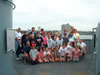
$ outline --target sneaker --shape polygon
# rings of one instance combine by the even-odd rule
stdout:
[[[21,59],[20,58],[16,58],[17,61]]]

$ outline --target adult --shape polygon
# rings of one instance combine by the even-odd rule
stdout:
[[[79,40],[80,38],[80,36],[77,30],[75,28],[74,30],[74,34],[75,38]]]
[[[79,42],[79,47],[81,51],[81,55],[83,58],[86,52],[86,43],[84,43],[81,39]]]
[[[18,28],[17,32],[15,33],[16,37],[15,38],[15,44],[16,42],[15,46],[16,54],[16,59],[19,60],[19,55],[21,48],[21,39],[22,37],[21,28]]]
[[[22,36],[22,43],[21,41],[22,45],[22,50],[24,47],[24,45],[23,44],[26,37],[26,31],[24,31],[24,34]]]
[[[53,41],[50,34],[48,34],[47,43],[48,48],[52,48],[52,41]]]
[[[35,27],[32,27],[32,29],[30,33],[31,34],[35,35],[33,36],[36,37]]]
[[[26,45],[23,49],[24,59],[26,62],[29,58],[29,53],[31,49],[30,43],[31,42],[27,41]]]
[[[37,32],[36,41],[36,46],[38,50],[42,47],[43,47],[43,40],[41,36],[40,38],[40,32]]]

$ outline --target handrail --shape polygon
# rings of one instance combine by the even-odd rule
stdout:
[[[4,0],[7,2],[11,4],[12,6],[13,4],[13,11],[16,7],[16,5],[12,2],[8,0]]]

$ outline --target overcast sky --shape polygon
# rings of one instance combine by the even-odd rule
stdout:
[[[17,28],[20,27],[25,30],[29,28],[30,30],[32,26],[36,27],[37,30],[38,26],[39,26],[45,29],[46,30],[60,30],[61,28],[61,24],[65,24],[68,23],[70,24],[79,30],[86,31],[84,30],[88,31],[92,30],[92,28],[97,26],[98,22],[100,22],[100,0],[14,0],[15,5],[16,3],[16,8],[13,12],[13,28]]]

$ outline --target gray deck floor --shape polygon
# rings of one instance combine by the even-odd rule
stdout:
[[[51,63],[53,62],[49,63],[45,63],[36,65],[24,64],[24,63],[20,61],[15,61],[17,60],[13,59],[14,61],[14,75],[91,75],[91,64],[92,66],[91,59],[91,55],[86,55],[84,59],[82,61],[78,62],[69,62],[71,63],[65,62],[59,62]]]

